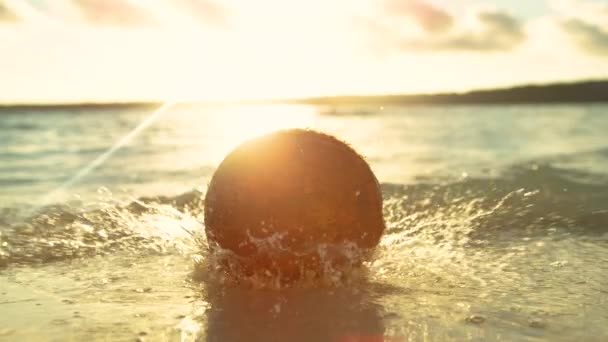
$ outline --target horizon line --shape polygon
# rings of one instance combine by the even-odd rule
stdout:
[[[96,100],[69,101],[27,102],[10,102],[0,103],[0,109],[13,108],[24,108],[29,107],[33,108],[46,107],[130,107],[153,106],[168,102],[173,102],[178,105],[227,105],[250,104],[312,104],[316,101],[323,101],[343,99],[363,99],[398,98],[414,100],[414,99],[450,97],[455,97],[530,88],[546,88],[562,86],[574,86],[593,83],[608,83],[608,78],[599,78],[595,79],[567,80],[543,83],[537,82],[515,84],[510,86],[488,87],[474,88],[461,91],[450,91],[407,93],[361,94],[337,94],[295,97],[273,98],[245,99],[221,100],[188,99],[174,101],[158,99],[134,99],[110,101]]]

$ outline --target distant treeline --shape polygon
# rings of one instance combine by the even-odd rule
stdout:
[[[123,102],[119,103],[62,103],[54,104],[56,103],[46,104],[5,104],[7,105],[0,104],[0,111],[5,111],[9,112],[22,111],[32,112],[41,111],[56,111],[69,110],[70,112],[87,111],[85,112],[98,111],[126,110],[133,109],[152,109],[160,106],[160,103],[146,102]]]
[[[500,89],[480,90],[462,93],[448,93],[413,95],[390,95],[368,96],[342,96],[320,97],[290,100],[291,103],[326,105],[357,104],[368,105],[396,105],[419,104],[497,104],[552,103],[576,103],[599,102],[608,102],[608,81],[587,81],[583,82],[551,84],[547,85],[531,85]]]
[[[581,103],[608,102],[608,80],[597,80],[568,83],[561,83],[542,85],[530,85],[499,89],[480,90],[461,93],[449,93],[405,95],[339,96],[318,97],[299,99],[281,99],[265,101],[237,101],[236,104],[262,103],[291,103],[334,106],[339,105],[376,105],[380,106],[391,105],[442,104],[516,104],[537,103],[541,104],[552,103]],[[161,103],[147,102],[122,102],[120,103],[85,103],[51,104],[22,104],[0,105],[0,111],[6,110],[11,111],[19,110],[30,111],[64,110],[77,111],[135,109],[150,109],[158,107]],[[215,102],[215,104],[231,104],[226,102]]]

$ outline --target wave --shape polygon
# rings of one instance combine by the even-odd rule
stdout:
[[[136,199],[127,204],[116,202],[110,199],[105,202],[88,206],[81,204],[58,204],[37,209],[35,213],[24,215],[28,208],[6,208],[0,211],[0,255],[0,267],[15,264],[38,264],[77,258],[103,255],[120,252],[126,252],[136,254],[160,254],[184,251],[196,245],[190,242],[201,229],[199,217],[202,213],[202,194],[196,190],[171,198],[162,196]]]
[[[504,171],[499,178],[472,178],[450,182],[424,182],[410,185],[383,183],[382,188],[387,229],[382,244],[394,248],[410,239],[423,237],[439,243],[449,242],[462,245],[497,244],[510,240],[550,234],[555,238],[577,235],[589,238],[608,235],[608,183],[588,182],[594,175],[550,166],[529,163],[516,165]],[[66,203],[39,208],[33,214],[28,207],[0,209],[0,265],[36,264],[122,252],[139,254],[188,253],[198,253],[205,243],[203,221],[203,193],[195,190],[173,197],[160,196],[135,199],[129,202],[120,202],[111,198],[94,204]]]

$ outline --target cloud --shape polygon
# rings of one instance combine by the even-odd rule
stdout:
[[[229,27],[230,8],[211,0],[88,0],[48,0],[42,3],[37,3],[18,0],[12,1],[0,0],[0,21],[15,19],[28,23],[39,23],[43,21],[53,23],[81,24],[94,26],[142,28],[154,26],[205,26],[219,28],[225,28]]]
[[[80,12],[86,21],[94,24],[116,26],[131,26],[150,25],[155,23],[153,16],[143,8],[131,4],[127,1],[122,0],[73,0],[73,4],[77,6]]]
[[[178,0],[174,2],[182,10],[198,18],[207,25],[225,28],[229,26],[229,10],[225,7],[217,3],[206,0]]]
[[[520,23],[515,18],[504,12],[480,12],[475,16],[481,28],[477,31],[463,29],[459,32],[450,33],[435,39],[428,39],[409,41],[404,41],[404,46],[409,46],[421,49],[434,50],[463,50],[494,51],[509,50],[515,47],[527,37]]]
[[[409,1],[395,0],[389,0],[386,4],[386,10],[393,14],[401,14],[412,17],[424,30],[430,33],[437,33],[446,31],[452,26],[454,21],[451,15],[445,11],[426,2],[418,0]]]
[[[18,17],[2,3],[0,1],[0,22],[3,21],[14,21],[18,20]]]
[[[456,16],[427,2],[420,0],[407,1],[389,0],[385,4],[385,10],[391,15],[381,15],[374,19],[368,20],[366,25],[375,36],[385,39],[390,44],[405,50],[428,51],[469,51],[482,52],[505,51],[515,48],[527,38],[523,25],[519,20],[508,13],[496,10],[479,10],[470,18],[463,16]],[[408,24],[401,20],[405,17],[409,18],[418,29],[418,32],[410,30],[406,32],[403,28]]]
[[[604,55],[608,55],[608,31],[601,28],[600,26],[592,24],[580,19],[570,19],[562,22],[562,28],[570,37],[573,41],[586,51],[593,54]]]

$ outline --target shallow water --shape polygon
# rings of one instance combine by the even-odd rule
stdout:
[[[307,106],[212,107],[180,106],[171,109],[97,168],[75,182],[70,181],[74,175],[150,115],[150,109],[13,112],[0,112],[0,340],[105,340],[300,341],[569,340],[601,341],[608,338],[608,186],[608,105],[581,106],[446,106],[367,108],[360,107],[318,108]],[[309,127],[335,134],[365,155],[382,184],[387,230],[374,260],[358,273],[333,281],[276,289],[225,282],[210,269],[202,228],[202,196],[214,169],[228,151],[246,138],[284,127]]]

